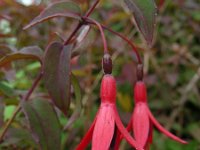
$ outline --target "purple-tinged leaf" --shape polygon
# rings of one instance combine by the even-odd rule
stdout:
[[[20,50],[21,51],[15,51],[17,52],[10,53],[6,55],[0,59],[0,67],[1,67],[13,61],[23,59],[31,59],[40,61],[40,63],[42,63],[42,59],[41,58],[43,54],[42,50],[39,47],[35,46],[29,46],[31,47],[26,47]]]
[[[69,17],[77,19],[80,19],[81,13],[81,11],[79,7],[75,2],[71,1],[67,0],[69,1],[61,1],[53,3],[50,5],[45,9],[35,18],[27,25],[23,28],[26,29],[35,25],[42,22],[52,18],[59,17]]]
[[[61,130],[58,118],[53,107],[47,100],[39,99],[34,99],[36,100],[28,101],[23,101],[21,104],[22,109],[25,114],[26,118],[28,119],[34,140],[39,144],[41,150],[48,150],[53,149],[58,150],[60,149],[61,141]]]
[[[70,45],[68,46],[63,46],[62,43],[56,42],[52,42],[47,48],[44,60],[44,79],[45,85],[55,105],[65,114],[66,114],[70,103],[70,77],[71,69],[70,71],[71,49],[72,49]]]
[[[155,4],[154,0],[124,0],[126,4],[132,13],[133,13],[135,20],[140,32],[141,32],[148,44],[151,45],[153,40],[154,35],[155,21],[157,10],[156,4]]]

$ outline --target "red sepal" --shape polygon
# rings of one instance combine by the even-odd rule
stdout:
[[[149,130],[150,122],[147,110],[146,111],[147,107],[146,104],[142,102],[140,102],[136,104],[135,107],[132,120],[133,120],[132,126],[135,139],[140,146],[140,147],[144,148],[147,142],[147,141],[149,134]]]
[[[183,144],[187,144],[187,142],[174,135],[168,131],[163,127],[162,128],[162,124],[161,126],[160,124],[154,117],[149,109],[148,110],[148,114],[150,118],[151,122],[152,120],[153,125],[155,125],[158,129],[159,130],[167,136],[174,140]]]
[[[114,114],[112,108],[109,104],[101,105],[98,116],[97,117],[96,123],[94,128],[92,140],[92,150],[108,150],[110,146],[114,133],[115,123],[114,118]]]

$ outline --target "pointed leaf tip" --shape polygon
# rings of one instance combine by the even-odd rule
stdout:
[[[37,24],[50,19],[52,18],[59,17],[69,17],[77,19],[80,19],[81,12],[80,8],[75,2],[71,1],[67,0],[69,1],[61,1],[53,3],[46,8],[36,17],[27,25],[23,28],[25,30]]]
[[[153,41],[154,33],[154,31],[156,23],[157,8],[155,3],[154,0],[124,0],[124,1],[132,13],[133,13],[137,26],[147,42],[147,43],[150,47]]]

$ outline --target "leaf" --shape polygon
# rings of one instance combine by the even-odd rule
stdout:
[[[75,2],[69,1],[59,1],[61,2],[56,2],[50,5],[45,9],[35,18],[27,25],[22,29],[26,29],[29,28],[39,23],[43,22],[52,18],[59,17],[69,17],[77,19],[80,19],[81,11],[79,7]]]
[[[12,145],[14,145],[19,149],[24,149],[22,148],[30,146],[34,149],[38,148],[37,147],[37,145],[32,137],[30,133],[26,128],[22,128],[22,129],[18,127],[19,128],[9,128],[7,132],[3,143],[1,143],[1,147],[2,149],[6,149],[6,147],[12,147]]]
[[[3,92],[3,95],[5,95],[9,97],[12,97],[14,94],[15,93],[13,88],[11,87],[10,87],[9,83],[2,81],[0,81],[0,96],[1,96]]]
[[[36,100],[28,101],[23,101],[21,104],[22,109],[25,114],[27,119],[28,119],[32,132],[32,135],[34,139],[39,145],[42,150],[59,150],[61,145],[61,130],[59,122],[56,114],[55,111],[52,106],[47,100],[39,99],[34,99]]]
[[[151,44],[153,40],[155,24],[155,20],[157,11],[157,8],[155,3],[154,0],[124,0],[126,4],[130,10],[134,15],[135,20],[140,32],[142,33],[144,37],[148,44]]]
[[[0,67],[1,67],[13,61],[21,59],[31,59],[40,61],[41,64],[42,62],[41,55],[42,57],[43,53],[42,51],[39,47],[35,46],[29,46],[31,47],[26,47],[22,49],[21,50],[16,52],[10,53],[6,55],[0,59]]]
[[[16,50],[6,45],[2,44],[0,44],[0,58],[4,57],[5,55],[10,53],[16,51]]]
[[[44,79],[45,85],[55,105],[65,114],[67,114],[67,112],[70,102],[70,68],[71,50],[71,46],[63,46],[61,43],[57,42],[52,42],[47,48],[44,60]]]

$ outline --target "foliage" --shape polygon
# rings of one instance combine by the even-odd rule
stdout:
[[[70,35],[82,19],[80,15],[85,14],[92,4],[93,0],[60,1],[35,1],[35,4],[28,6],[23,5],[21,1],[3,0],[0,4],[0,106],[0,134],[1,136],[8,122],[16,111],[16,116],[12,121],[0,145],[0,149],[37,149],[41,147],[45,149],[56,141],[56,150],[59,146],[63,149],[74,149],[78,144],[91,123],[97,111],[99,104],[99,90],[102,74],[101,59],[103,55],[103,44],[99,33],[94,26],[89,27],[86,25],[81,27],[73,37],[69,40]],[[140,0],[126,0],[122,1],[110,0],[102,0],[91,16],[113,30],[121,33],[130,39],[143,56],[144,72],[144,79],[147,84],[150,108],[158,120],[168,129],[187,140],[190,144],[182,146],[155,132],[152,149],[172,150],[177,149],[187,150],[200,148],[200,140],[199,136],[200,130],[199,114],[200,106],[200,60],[200,29],[200,0],[181,0],[167,1],[159,0],[155,1],[158,7],[158,14],[155,19],[156,10],[152,0],[147,1],[144,6]],[[109,53],[112,54],[113,66],[113,75],[117,80],[118,91],[117,96],[117,104],[122,121],[127,124],[130,118],[134,104],[133,99],[132,87],[136,80],[137,55],[131,49],[122,39],[105,30]],[[129,149],[128,145],[123,141],[120,149]],[[38,141],[37,135],[44,138]],[[153,27],[156,19],[157,26]],[[151,48],[146,44],[150,42]],[[135,8],[135,4],[140,7]],[[61,72],[59,75],[55,72]],[[23,30],[24,27],[29,29]]]

